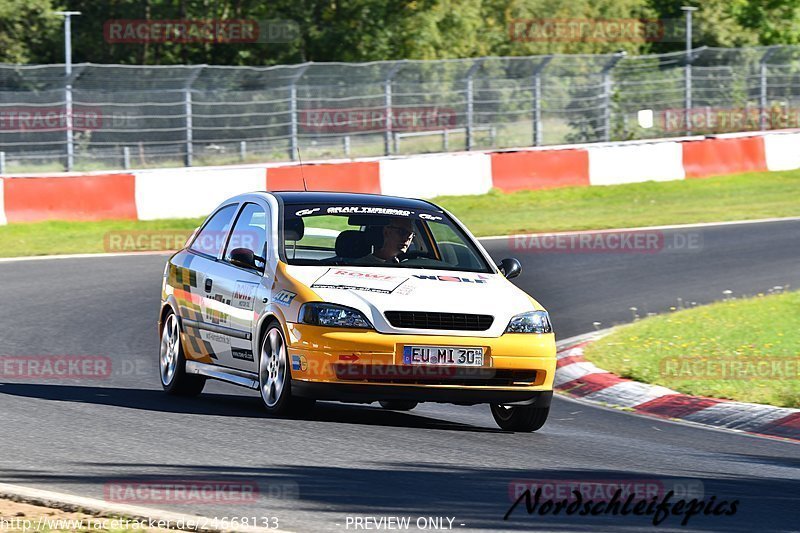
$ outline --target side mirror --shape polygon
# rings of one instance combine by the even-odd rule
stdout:
[[[517,259],[513,258],[505,258],[497,265],[501,272],[507,279],[511,279],[516,277],[520,275],[522,271],[522,265]]]
[[[245,268],[257,269],[255,256],[252,250],[245,248],[237,248],[230,251],[230,261],[233,265]]]

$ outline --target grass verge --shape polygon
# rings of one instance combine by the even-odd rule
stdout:
[[[796,312],[800,305],[800,291],[725,301],[644,319],[623,327],[587,347],[585,356],[600,367],[627,378],[668,387],[683,393],[787,407],[800,407],[800,315]]]
[[[597,229],[796,216],[800,216],[800,170],[795,171],[752,173],[698,180],[683,180],[668,182],[650,182],[598,187],[581,187],[519,192],[507,194],[494,191],[486,195],[439,197],[435,201],[457,215],[476,235],[480,236],[535,232]],[[190,231],[200,224],[200,219],[155,221],[45,222],[0,226],[0,257],[114,251],[108,249],[106,234],[123,231]]]

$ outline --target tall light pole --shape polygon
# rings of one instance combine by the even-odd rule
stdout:
[[[685,111],[684,111],[686,135],[691,135],[691,118],[692,96],[692,22],[693,12],[699,8],[691,6],[682,6],[681,10],[685,12],[686,20],[686,54],[685,77]]]
[[[71,17],[81,15],[80,11],[59,11],[54,13],[64,17],[64,39],[65,61],[65,94],[67,161],[67,171],[72,171],[74,164],[74,147],[73,124],[72,79],[72,58],[71,35]]]

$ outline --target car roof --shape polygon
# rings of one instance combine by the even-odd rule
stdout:
[[[299,204],[328,204],[343,205],[354,204],[371,207],[388,207],[408,209],[418,209],[441,211],[440,207],[424,200],[374,194],[337,192],[301,191],[269,191],[286,204],[294,205]]]

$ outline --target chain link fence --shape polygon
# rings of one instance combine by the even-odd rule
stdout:
[[[607,55],[570,55],[360,63],[316,63],[271,67],[75,65],[68,79],[63,65],[29,66],[0,64],[0,172],[219,164],[297,159],[299,147],[303,159],[317,159],[653,138],[730,131],[765,130],[800,126],[800,47],[780,46],[734,49],[700,48],[687,52],[645,56]]]

